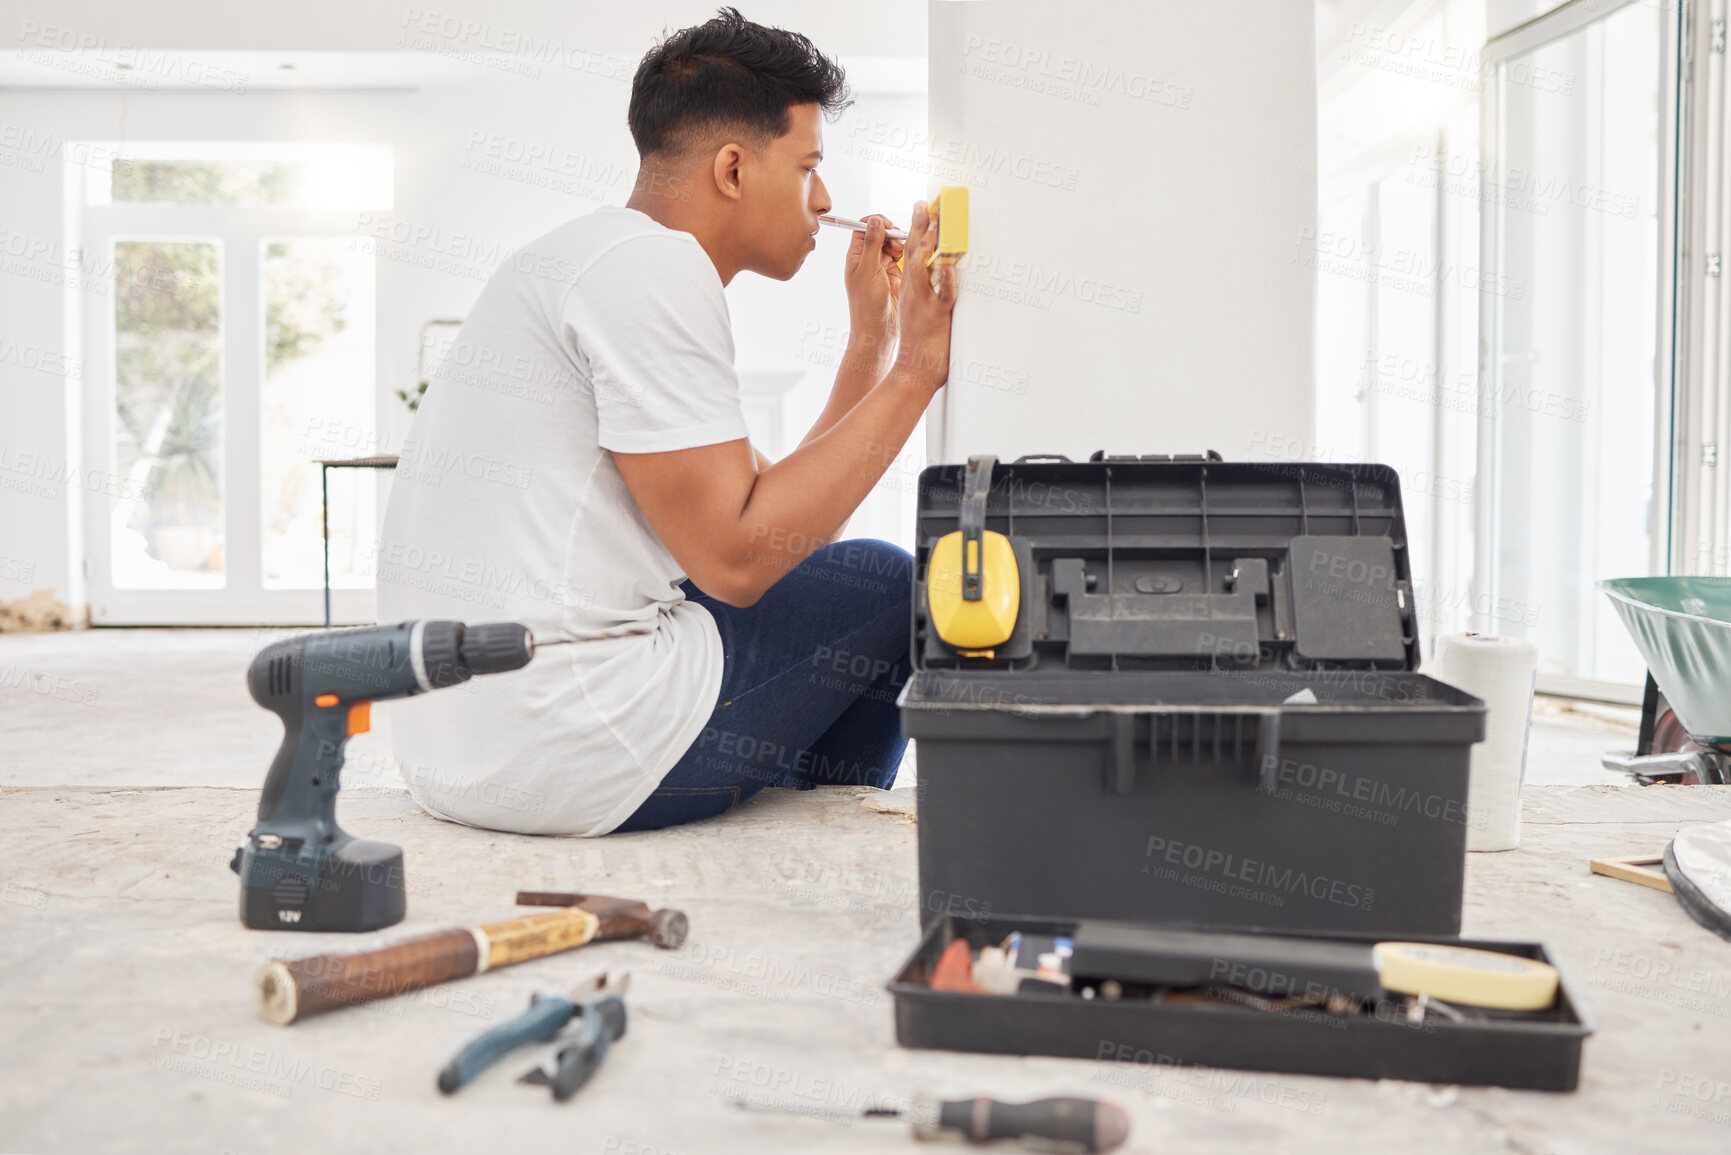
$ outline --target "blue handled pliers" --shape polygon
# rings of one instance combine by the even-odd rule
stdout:
[[[528,1009],[514,1018],[490,1028],[465,1045],[439,1072],[437,1084],[440,1091],[450,1096],[506,1054],[522,1046],[552,1040],[576,1017],[588,1028],[578,1033],[582,1037],[597,1036],[582,1052],[593,1056],[584,1078],[598,1065],[612,1039],[624,1033],[624,994],[629,984],[629,972],[606,972],[574,989],[571,996],[533,994]],[[557,1097],[566,1098],[577,1089],[573,1085],[568,1093]]]

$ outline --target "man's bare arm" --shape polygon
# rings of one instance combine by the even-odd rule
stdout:
[[[892,371],[831,429],[765,469],[753,470],[753,450],[745,439],[679,451],[641,454],[611,454],[642,512],[693,583],[708,594],[732,605],[748,606],[820,546],[830,542],[886,470],[918,422],[935,390],[929,379]]]
[[[948,374],[951,320],[957,294],[956,270],[943,264],[936,289],[924,276],[912,277],[899,294],[899,350],[894,366],[824,432],[810,438],[786,458],[765,467],[746,439],[676,451],[643,454],[611,453],[617,468],[647,520],[691,580],[712,597],[737,606],[753,605],[772,584],[836,535],[899,452]],[[915,205],[909,268],[922,269],[936,246],[936,225],[923,202]]]
[[[857,336],[850,332],[831,392],[825,407],[802,442],[802,446],[829,430],[866,395],[890,367],[884,350],[871,336]]]

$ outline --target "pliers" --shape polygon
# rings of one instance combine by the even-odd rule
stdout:
[[[526,1012],[487,1030],[468,1043],[438,1073],[438,1090],[450,1096],[510,1051],[523,1046],[554,1039],[570,1020],[577,1019],[581,1026],[571,1042],[558,1052],[552,1076],[537,1068],[520,1077],[520,1082],[550,1085],[556,1101],[567,1101],[601,1065],[612,1041],[624,1035],[626,1027],[625,993],[630,979],[629,972],[606,972],[576,987],[569,996],[533,994]]]

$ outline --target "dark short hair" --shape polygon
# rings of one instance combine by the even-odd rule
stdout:
[[[842,67],[819,52],[806,36],[748,21],[735,8],[725,7],[710,21],[674,32],[645,55],[634,76],[627,121],[641,158],[656,154],[675,158],[710,132],[733,130],[759,144],[784,136],[791,129],[790,105],[815,102],[830,120],[852,104]]]

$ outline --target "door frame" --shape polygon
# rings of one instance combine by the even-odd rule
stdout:
[[[325,617],[322,589],[265,589],[262,582],[262,505],[258,459],[261,445],[264,303],[260,290],[263,246],[271,240],[354,236],[357,243],[371,243],[355,231],[353,212],[288,206],[259,208],[177,204],[85,205],[80,197],[78,247],[89,267],[106,270],[111,292],[83,295],[84,395],[84,460],[102,476],[116,480],[114,440],[115,342],[114,335],[113,246],[116,239],[218,243],[221,295],[224,563],[224,586],[216,589],[116,588],[112,575],[111,522],[119,495],[95,490],[85,496],[82,519],[91,625],[318,625]],[[334,622],[370,622],[376,619],[375,589],[336,588],[331,592]],[[376,384],[370,384],[376,423],[378,402]]]

